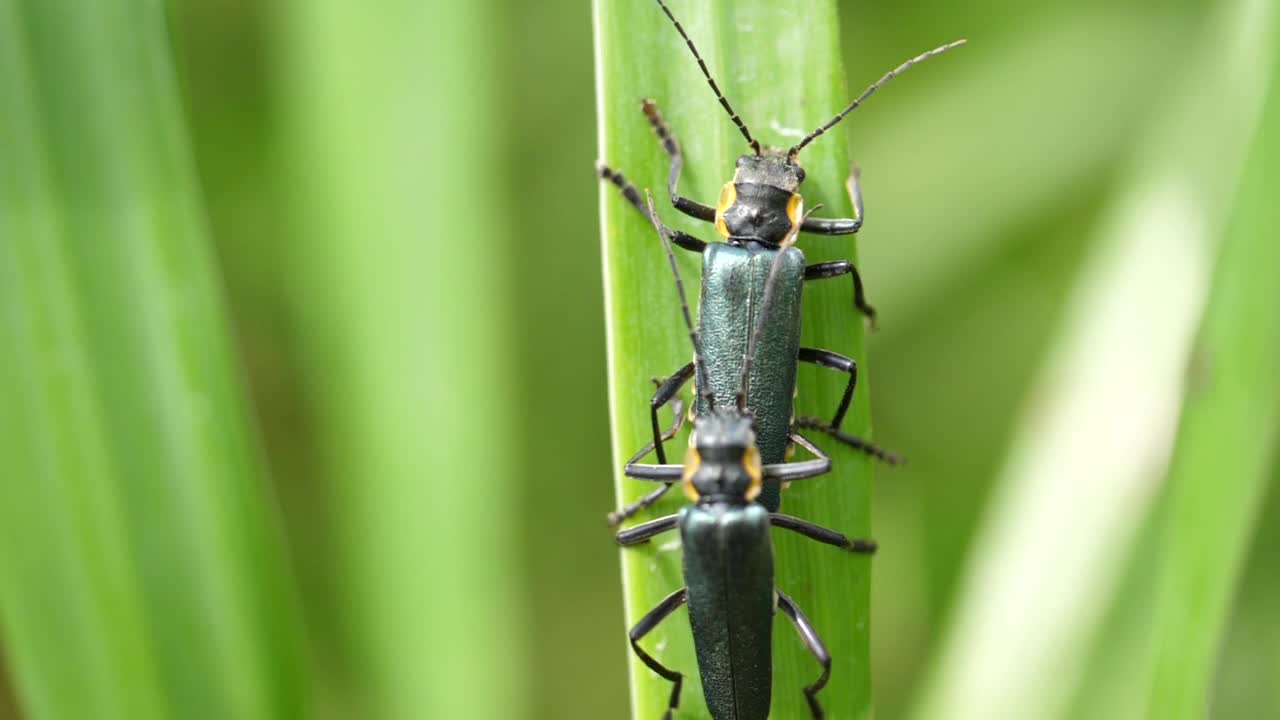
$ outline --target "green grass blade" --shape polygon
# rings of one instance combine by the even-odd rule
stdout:
[[[595,21],[601,157],[642,187],[653,188],[666,222],[711,239],[714,229],[682,219],[665,200],[666,158],[639,109],[643,96],[656,100],[687,154],[681,193],[711,203],[747,145],[717,103],[680,38],[654,2],[595,2]],[[698,46],[728,98],[755,135],[767,145],[788,146],[827,119],[853,97],[844,83],[834,2],[816,2],[786,9],[762,0],[740,2],[675,2],[672,9]],[[663,253],[652,229],[607,186],[601,192],[614,454],[618,464],[646,441],[650,377],[674,372],[691,354]],[[816,626],[835,658],[832,680],[821,698],[831,717],[856,718],[869,715],[868,606],[870,561],[781,535],[776,539],[778,586],[794,596]],[[789,490],[784,501],[787,511],[855,536],[869,536],[871,465],[857,454],[823,443],[833,451],[836,469],[831,476]],[[806,288],[804,342],[862,358],[862,321],[851,309],[850,287],[843,282]],[[674,543],[622,551],[627,621],[631,624],[681,584],[680,555]],[[849,167],[843,126],[804,150],[806,206],[823,205],[822,215],[847,217],[852,209],[842,187]],[[788,624],[775,624],[774,718],[805,717],[802,687],[817,678],[818,668]],[[681,717],[706,718],[685,614],[678,612],[645,640],[665,663],[687,674]],[[842,382],[835,374],[801,368],[797,411],[802,414],[829,414]],[[633,660],[633,715],[639,719],[661,715],[670,685]],[[804,237],[800,245],[811,261],[856,257],[852,240]],[[845,429],[865,436],[869,428],[867,370],[862,364],[858,397]],[[618,474],[618,500],[632,500],[645,489]],[[686,255],[680,259],[687,278],[697,278],[698,259]],[[682,502],[674,492],[654,513],[673,511]],[[878,77],[877,68],[859,74],[856,90]],[[880,93],[871,104],[893,102],[892,85]],[[903,48],[904,57],[925,48]]]
[[[1220,659],[1216,668],[1210,716],[1227,718],[1242,717],[1280,717],[1280,691],[1273,679],[1280,676],[1280,625],[1274,620],[1274,599],[1280,595],[1280,565],[1274,562],[1273,548],[1280,546],[1280,465],[1273,461],[1268,502],[1257,522],[1258,531],[1254,536],[1238,594],[1233,603],[1229,630],[1224,636]]]
[[[1258,511],[1263,503],[1277,441],[1277,423],[1280,419],[1280,324],[1276,320],[1276,269],[1280,267],[1280,243],[1276,242],[1275,228],[1280,227],[1280,206],[1274,200],[1280,180],[1280,54],[1272,48],[1270,93],[1239,191],[1236,210],[1217,264],[1212,292],[1189,375],[1189,388],[1169,477],[1169,515],[1166,529],[1157,631],[1159,639],[1147,716],[1172,719],[1202,717],[1210,705],[1211,683],[1228,611],[1241,573]],[[1280,40],[1274,25],[1269,40]],[[1273,7],[1271,22],[1280,22]]]
[[[1075,717],[1066,711],[1083,681],[1100,681],[1112,687],[1146,688],[1146,682],[1112,683],[1089,668],[1103,666],[1139,673],[1147,662],[1118,662],[1116,655],[1139,656],[1149,647],[1141,631],[1104,637],[1106,657],[1090,657],[1091,645],[1120,589],[1146,589],[1122,576],[1145,521],[1149,528],[1176,433],[1175,412],[1184,397],[1184,376],[1209,287],[1212,262],[1232,200],[1228,191],[1240,171],[1263,91],[1257,71],[1263,36],[1243,2],[1218,7],[1183,72],[1201,92],[1175,90],[1127,164],[1120,192],[1100,227],[1075,290],[1066,326],[1038,383],[972,556],[947,636],[917,710],[918,718],[976,716]],[[1187,149],[1203,137],[1221,138],[1210,147]],[[1160,555],[1148,540],[1136,557]],[[1124,597],[1121,615],[1136,605]],[[1133,697],[1115,704],[1132,708]],[[1233,53],[1220,51],[1230,41]]]
[[[162,4],[142,0],[67,7],[64,3],[0,1],[0,133],[6,148],[0,172],[0,456],[0,626],[21,704],[29,718],[294,718],[304,713],[303,667],[294,593],[289,584],[233,357],[181,119]]]
[[[517,505],[526,476],[514,452],[519,432],[510,407],[518,399],[513,377],[510,268],[503,243],[511,227],[503,211],[497,78],[493,55],[475,50],[492,44],[493,5],[487,2],[428,3],[400,0],[372,5],[298,0],[280,5],[283,111],[291,206],[296,222],[285,265],[301,271],[288,279],[291,318],[299,330],[307,396],[315,403],[320,466],[315,481],[332,495],[334,611],[345,697],[355,717],[503,719],[520,716],[522,636]]]

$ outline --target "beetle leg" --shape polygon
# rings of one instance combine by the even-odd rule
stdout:
[[[615,536],[615,540],[619,545],[628,546],[639,544],[646,542],[658,534],[672,530],[676,527],[678,520],[678,515],[668,515],[618,532]]]
[[[846,181],[846,189],[851,199],[854,210],[854,219],[844,219],[806,218],[801,227],[802,232],[825,235],[845,235],[857,233],[863,224],[864,218],[863,204],[859,181],[860,171],[857,166],[853,165],[849,176]]]
[[[676,418],[675,423],[667,434],[661,431],[658,415],[659,409],[672,401],[680,390],[694,374],[695,364],[691,362],[682,367],[660,384],[655,394],[650,401],[651,426],[654,438],[652,447],[656,452],[656,456],[659,464],[666,464],[667,460],[663,446],[663,441],[672,437],[679,429],[683,421],[683,408],[678,399],[674,400],[676,404],[674,411]]]
[[[793,623],[809,651],[823,667],[822,675],[804,690],[812,718],[816,720],[822,720],[825,716],[821,706],[817,700],[817,695],[827,684],[830,674],[832,659],[828,651],[809,620],[792,600],[785,593],[775,588],[779,606]]]
[[[659,383],[659,389],[650,401],[652,427],[654,434],[654,440],[639,450],[627,463],[628,475],[633,468],[654,467],[636,464],[638,460],[656,449],[660,467],[667,465],[662,443],[670,439],[679,431],[686,419],[682,402],[675,396],[681,386],[688,381],[694,366],[690,363],[679,370],[674,375]],[[625,520],[657,502],[670,488],[671,482],[667,481],[662,486],[650,492],[619,510],[610,512],[607,517],[610,526],[616,526]],[[661,431],[658,416],[658,410],[670,402],[673,406],[673,425],[665,431]]]
[[[680,464],[650,464],[636,463],[633,459],[624,466],[624,474],[628,477],[640,480],[659,482],[670,484],[680,480],[683,474],[684,466]]]
[[[896,465],[905,464],[905,459],[898,455],[882,448],[861,438],[847,434],[835,428],[816,417],[801,417],[796,419],[796,427],[808,429],[814,429],[825,433],[838,441],[890,465]]]
[[[877,544],[873,541],[862,539],[851,539],[843,534],[796,517],[779,513],[770,513],[770,521],[771,525],[791,530],[811,539],[855,553],[873,554],[877,548]]]
[[[670,720],[672,713],[678,706],[683,677],[680,672],[667,668],[653,658],[638,645],[639,641],[668,616],[686,602],[687,588],[681,588],[666,598],[642,618],[629,632],[630,643],[634,651],[644,664],[656,673],[674,684],[667,709],[662,720]]]
[[[671,161],[667,184],[672,203],[677,210],[693,218],[709,222],[715,221],[715,209],[679,195],[677,191],[679,178],[682,170],[683,158],[679,144],[652,100],[646,98],[641,106],[644,112]]]
[[[876,310],[867,303],[863,283],[856,266],[848,260],[831,261],[806,266],[804,273],[804,281],[827,279],[847,274],[851,277],[853,283],[854,297],[853,305],[855,309],[865,316],[869,321],[873,330],[876,326]]]
[[[698,238],[678,230],[665,226],[660,219],[650,212],[637,188],[620,172],[599,161],[596,167],[598,177],[613,184],[619,189],[625,200],[637,209],[645,218],[658,225],[663,229],[677,246],[690,251],[700,253],[704,250],[706,243]]]
[[[834,352],[821,349],[803,347],[799,349],[798,360],[818,365],[830,369],[839,371],[847,374],[849,379],[837,409],[830,423],[831,427],[839,429],[851,403],[857,383],[857,365],[854,360]]]
[[[616,527],[629,518],[654,504],[663,497],[670,490],[672,483],[666,482],[654,490],[650,491],[640,498],[618,510],[608,513],[607,519],[610,527]]]
[[[857,373],[856,362],[852,359],[827,350],[808,348],[800,348],[798,355],[799,360],[847,373],[849,380],[837,410],[830,423],[825,423],[816,417],[796,418],[795,425],[802,428],[820,430],[843,443],[892,465],[901,464],[902,458],[860,438],[845,433],[839,429],[850,405],[856,387]]]
[[[794,480],[811,478],[825,474],[830,471],[831,464],[830,457],[806,438],[794,431],[789,438],[789,442],[797,443],[814,455],[816,459],[793,462],[777,463],[764,465],[762,469],[763,477],[768,480],[777,481],[786,484]]]

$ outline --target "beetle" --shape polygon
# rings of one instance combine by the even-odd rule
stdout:
[[[825,717],[817,696],[830,677],[832,658],[816,631],[794,601],[774,585],[774,566],[770,527],[780,527],[854,553],[874,553],[875,542],[852,538],[801,519],[768,510],[757,499],[765,481],[782,482],[818,476],[829,471],[830,458],[797,435],[796,439],[818,459],[762,466],[749,412],[718,408],[698,417],[684,465],[654,465],[628,464],[628,477],[666,482],[679,477],[693,503],[676,514],[660,518],[617,532],[616,541],[625,547],[642,543],[663,532],[679,529],[682,545],[684,587],[669,595],[632,627],[628,635],[633,651],[650,669],[673,683],[665,719],[678,707],[683,675],[663,665],[640,646],[640,641],[674,610],[687,603],[704,698],[715,720],[750,720],[767,718],[771,703],[772,669],[771,625],[775,609],[780,609],[792,621],[808,649],[822,667],[821,676],[804,690],[813,719]]]
[[[709,411],[698,415],[683,464],[638,464],[657,445],[651,442],[628,461],[625,472],[629,477],[666,483],[680,481],[692,504],[678,512],[618,532],[614,538],[623,547],[643,543],[662,533],[679,529],[682,545],[684,587],[667,596],[632,627],[628,636],[634,652],[648,668],[673,683],[664,720],[678,707],[684,675],[658,661],[639,645],[643,638],[682,605],[687,605],[704,698],[715,720],[765,720],[772,700],[772,620],[777,608],[792,621],[808,649],[822,667],[821,676],[803,690],[813,719],[825,717],[817,696],[830,678],[832,658],[813,626],[792,599],[775,586],[771,526],[784,528],[853,553],[873,554],[877,546],[870,540],[854,539],[801,519],[771,511],[758,501],[766,482],[780,483],[819,476],[830,471],[830,458],[797,432],[790,437],[815,457],[810,460],[763,465],[754,430],[755,419],[739,402],[746,392],[738,392],[739,404],[719,405],[709,391],[704,399]],[[694,345],[696,373],[706,369],[679,277],[675,272],[684,318]],[[676,434],[684,418],[677,405],[675,425],[659,437],[664,440]],[[666,235],[661,236],[673,270],[677,269]],[[773,263],[780,266],[784,258],[778,254]]]
[[[666,226],[622,173],[602,162],[597,164],[597,176],[617,187],[625,199],[663,232],[677,246],[703,256],[697,333],[702,339],[708,370],[695,381],[697,414],[709,412],[708,397],[726,405],[742,387],[751,388],[744,404],[757,418],[757,444],[765,463],[782,463],[791,445],[790,432],[795,427],[815,429],[888,463],[900,462],[896,456],[840,430],[857,385],[857,365],[853,359],[825,349],[800,346],[801,300],[804,282],[848,275],[852,278],[854,308],[874,323],[875,311],[867,302],[861,277],[852,262],[843,260],[806,265],[803,252],[792,245],[800,232],[841,236],[858,232],[865,218],[856,167],[845,182],[854,210],[853,219],[815,218],[806,213],[800,189],[806,174],[796,158],[804,147],[837,124],[885,83],[915,64],[965,43],[963,39],[934,49],[909,60],[883,76],[834,117],[787,150],[764,148],[753,136],[719,88],[690,37],[663,0],[656,0],[689,48],[713,92],[754,153],[739,157],[733,177],[722,189],[715,208],[679,195],[677,184],[684,164],[680,145],[651,99],[643,102],[642,109],[671,161],[667,184],[673,207],[692,218],[713,223],[721,241],[711,243]],[[807,362],[848,374],[846,388],[830,420],[792,416],[797,362]],[[650,400],[651,427],[658,463],[666,464],[658,413],[696,373],[691,361],[666,378]],[[608,517],[614,525],[657,501],[670,487],[664,485]],[[765,306],[766,281],[771,273],[777,276],[768,316],[756,334],[750,332]],[[780,506],[780,484],[768,481],[759,500],[772,512]],[[749,338],[759,345],[758,354],[748,349]]]

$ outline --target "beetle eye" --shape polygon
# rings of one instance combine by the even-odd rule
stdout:
[[[797,181],[802,183],[806,179],[806,174],[803,168],[796,166],[796,173]]]

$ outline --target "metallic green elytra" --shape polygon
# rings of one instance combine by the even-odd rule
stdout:
[[[719,407],[733,406],[740,385],[742,369],[750,332],[756,331],[756,351],[747,385],[746,405],[755,417],[758,447],[763,463],[783,463],[790,435],[801,326],[801,302],[804,278],[805,258],[801,251],[793,247],[781,251],[756,244],[736,245],[718,243],[709,245],[704,253],[698,333],[706,363],[706,382]],[[769,311],[759,325],[764,292],[772,263],[782,253],[775,276]],[[769,511],[776,511],[780,504],[778,483],[766,483],[760,501]],[[705,393],[698,387],[696,411],[700,417],[709,411]]]
[[[683,549],[689,618],[705,702],[713,718],[763,719],[768,716],[772,693],[772,640],[774,563],[768,511],[758,503],[739,507],[726,504],[685,507],[679,521]]]

